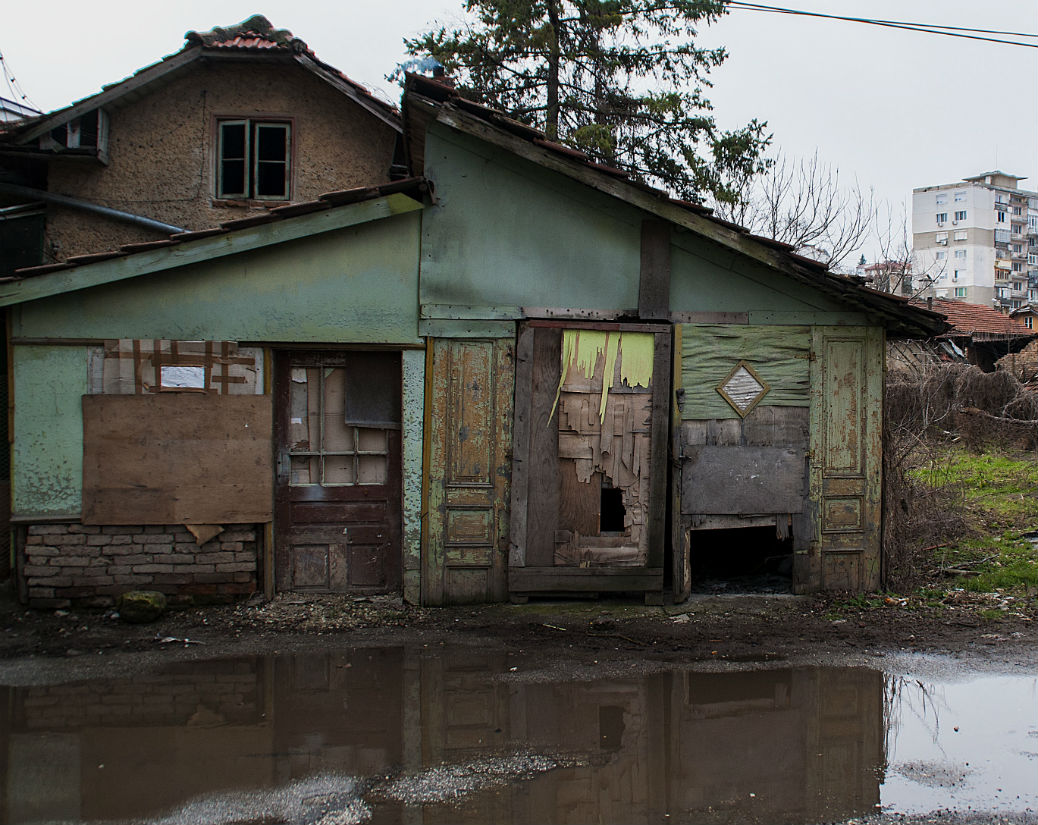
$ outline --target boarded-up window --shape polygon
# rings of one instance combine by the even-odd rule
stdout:
[[[239,348],[235,341],[181,341],[162,339],[120,339],[107,341],[93,353],[90,368],[90,394],[138,395],[162,392],[200,392],[224,395],[250,395],[263,393],[263,354],[261,348]]]
[[[83,397],[84,446],[83,469],[83,523],[88,524],[214,524],[266,522],[271,518],[273,489],[271,396],[223,396],[212,393],[160,394],[133,396],[88,395]]]

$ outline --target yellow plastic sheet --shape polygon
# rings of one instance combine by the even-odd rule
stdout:
[[[630,387],[640,386],[646,388],[650,386],[653,369],[654,337],[652,333],[626,333],[591,330],[565,329],[563,333],[561,360],[561,376],[549,420],[554,414],[564,384],[571,368],[575,368],[588,380],[595,379],[595,369],[600,356],[604,355],[604,369],[599,414],[600,420],[604,421],[608,393],[614,382],[616,362],[620,360],[620,381]]]

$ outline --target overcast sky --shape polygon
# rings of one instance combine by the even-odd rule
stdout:
[[[715,85],[710,95],[720,125],[734,128],[755,117],[767,121],[776,146],[796,159],[815,153],[842,174],[874,187],[878,197],[897,205],[906,203],[913,187],[950,182],[996,168],[1029,178],[1020,185],[1038,191],[1038,50],[806,17],[736,11],[702,32],[703,45],[726,45],[730,59],[713,74]],[[398,91],[383,79],[405,56],[401,42],[436,20],[449,21],[459,15],[463,0],[192,0],[146,4],[106,0],[84,3],[11,1],[0,12],[0,51],[23,91],[45,112],[59,108],[181,48],[185,31],[231,25],[257,12],[306,41],[320,58],[397,102]],[[789,0],[772,4],[842,15],[1038,33],[1038,4],[1032,0]],[[0,95],[11,96],[0,81]]]

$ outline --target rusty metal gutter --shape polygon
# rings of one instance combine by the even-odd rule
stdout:
[[[168,235],[188,231],[183,228],[158,221],[147,217],[125,212],[80,199],[9,183],[0,182],[0,192],[27,198],[36,201],[42,201],[97,214],[116,220],[147,228]]]

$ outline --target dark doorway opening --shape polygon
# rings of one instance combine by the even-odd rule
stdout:
[[[700,592],[792,592],[793,546],[792,538],[778,538],[774,526],[713,530],[692,530],[691,535],[691,568],[693,589]]]

